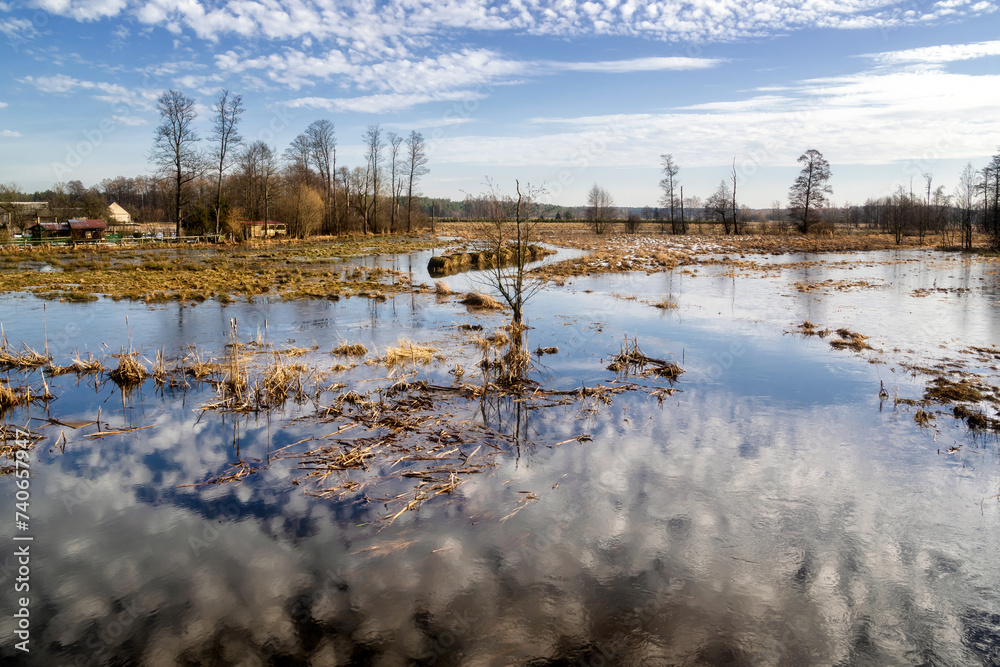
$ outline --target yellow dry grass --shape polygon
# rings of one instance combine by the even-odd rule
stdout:
[[[360,343],[349,343],[345,341],[333,350],[332,354],[340,356],[365,356],[368,352],[368,348],[364,345]]]
[[[0,411],[6,410],[31,401],[32,397],[30,388],[26,387],[13,387],[8,383],[0,383]]]
[[[140,360],[138,353],[133,351],[120,354],[114,356],[118,359],[119,363],[117,368],[111,371],[109,378],[121,387],[131,387],[140,384],[149,374],[147,370]]]
[[[385,355],[382,359],[382,363],[391,368],[404,364],[423,365],[430,363],[434,358],[434,353],[438,351],[434,347],[418,345],[404,338],[397,341],[395,346],[388,347]]]
[[[470,292],[465,295],[461,301],[465,305],[474,308],[502,310],[503,306],[498,300],[488,295],[477,292]]]

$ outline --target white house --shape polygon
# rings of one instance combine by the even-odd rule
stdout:
[[[131,215],[121,206],[114,202],[108,206],[108,221],[112,223],[130,224],[132,222]]]

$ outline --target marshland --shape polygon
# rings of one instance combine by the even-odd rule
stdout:
[[[35,647],[50,664],[278,664],[910,664],[991,664],[1000,659],[1000,574],[995,566],[1000,524],[1000,259],[920,245],[900,247],[878,235],[831,238],[632,235],[542,228],[526,274],[534,287],[517,324],[486,263],[441,277],[433,259],[478,252],[474,230],[441,225],[436,236],[149,249],[16,251],[0,255],[3,310],[0,379],[5,494],[14,498],[13,453],[20,447],[31,450],[33,550],[39,564],[31,590],[49,611]]]

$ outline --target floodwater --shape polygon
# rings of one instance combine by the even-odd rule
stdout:
[[[527,306],[529,348],[557,346],[560,353],[537,358],[532,376],[546,388],[569,389],[611,381],[606,365],[628,335],[651,357],[674,360],[686,370],[662,402],[642,392],[617,394],[610,405],[583,402],[541,409],[456,414],[503,432],[516,413],[518,435],[492,470],[388,523],[381,502],[313,497],[294,461],[274,455],[308,447],[298,441],[330,433],[308,401],[268,415],[222,415],[198,409],[215,396],[211,388],[159,389],[150,381],[126,396],[112,383],[66,376],[47,380],[57,400],[8,413],[4,423],[39,428],[45,439],[31,454],[30,549],[30,654],[15,650],[15,541],[3,540],[1,654],[4,665],[257,665],[1000,665],[1000,457],[995,436],[972,433],[940,405],[930,428],[913,423],[916,407],[878,398],[880,382],[899,398],[921,398],[928,376],[911,373],[902,364],[953,363],[997,385],[999,364],[974,360],[964,349],[1000,343],[1000,263],[912,250],[839,256],[755,258],[785,271],[702,266],[698,271],[585,277],[539,292]],[[382,350],[402,336],[446,351],[447,361],[419,369],[419,376],[446,385],[453,364],[475,364],[459,324],[501,325],[503,316],[470,312],[455,300],[408,293],[382,303],[366,300],[145,305],[108,301],[46,304],[29,297],[6,297],[0,310],[7,340],[49,350],[63,364],[74,352],[114,353],[129,345],[178,360],[190,345],[221,356],[234,317],[242,340],[264,333],[276,346],[319,346],[303,360],[315,365],[336,363],[328,350],[345,340]],[[852,353],[795,332],[802,321],[869,335],[874,351]],[[99,408],[107,428],[153,427],[99,439],[42,420],[95,420]],[[238,482],[189,486],[225,472],[239,458],[260,461],[260,471]],[[382,260],[427,283],[425,253]],[[14,534],[15,479],[0,479],[7,520],[0,533]],[[361,366],[340,378],[351,388],[386,374],[386,368]],[[456,291],[476,284],[474,274],[447,278]],[[664,297],[678,304],[666,312],[643,302]],[[10,379],[40,384],[40,375],[11,373]],[[585,433],[591,439],[553,446]]]

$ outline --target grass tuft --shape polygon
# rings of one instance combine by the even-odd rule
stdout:
[[[399,365],[409,363],[414,365],[421,364],[427,364],[432,361],[436,348],[418,345],[404,338],[399,340],[395,346],[388,347],[382,361],[387,367],[392,368]]]
[[[365,356],[368,352],[368,348],[364,345],[360,343],[348,343],[345,341],[333,350],[332,354],[340,356]]]
[[[488,295],[477,292],[470,292],[465,295],[461,301],[465,305],[475,308],[502,310],[503,306],[498,300]]]

